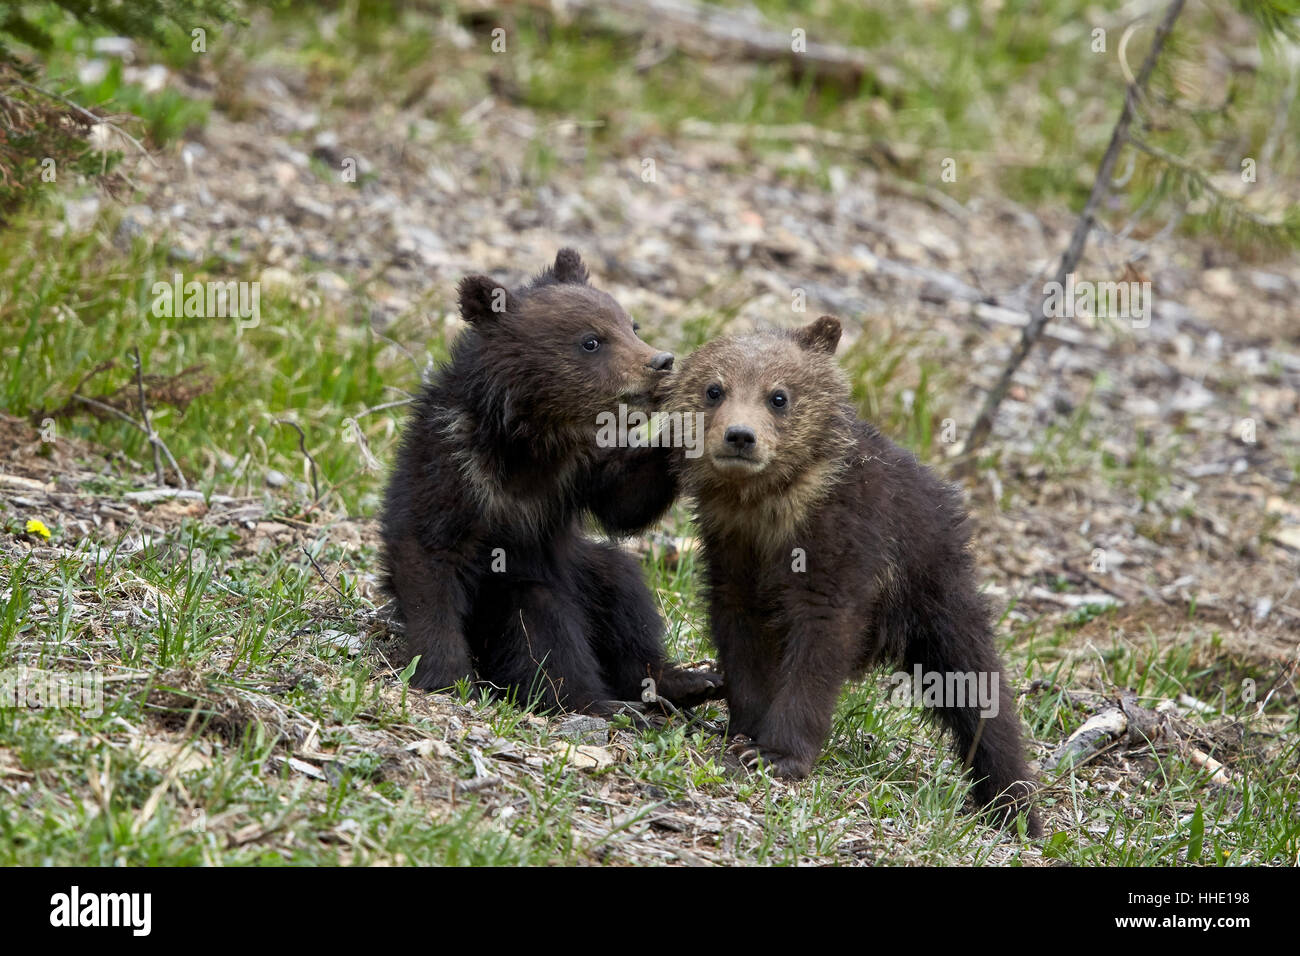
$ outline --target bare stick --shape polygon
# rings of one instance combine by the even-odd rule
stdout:
[[[1109,194],[1119,154],[1129,140],[1129,130],[1137,110],[1137,106],[1172,28],[1186,0],[1172,0],[1155,32],[1151,45],[1134,81],[1127,86],[1124,104],[1099,168],[1090,194],[1057,270],[1055,281],[1058,287],[1063,286],[1080,261],[1099,208]],[[997,411],[1011,384],[1014,375],[1041,336],[1048,321],[1047,309],[1048,295],[1044,292],[1033,317],[1023,330],[1020,341],[998,379],[986,398],[963,449],[964,462],[959,470],[966,471],[974,467],[974,454],[990,435]]]
[[[132,356],[135,367],[138,401],[141,417],[149,436],[153,454],[156,480],[159,486],[165,485],[159,448],[154,438],[154,431],[150,421],[143,380],[142,363],[139,353],[138,347],[132,347]]]
[[[317,464],[314,458],[307,450],[305,444],[305,435],[299,424],[287,419],[277,419],[275,423],[279,425],[287,425],[295,430],[298,434],[300,450],[309,462],[314,498],[314,502],[319,502],[320,498],[317,476]]]
[[[113,415],[126,422],[147,435],[149,431],[137,421],[117,408],[79,394],[74,393],[71,397],[88,405]]]
[[[152,429],[143,425],[135,419],[115,407],[73,392],[71,397],[76,400],[116,417],[142,432],[156,448],[161,450],[178,479],[182,489],[188,490],[188,484],[174,457],[165,443]],[[159,485],[163,483],[159,477]]]
[[[1219,786],[1231,786],[1233,782],[1231,775],[1224,765],[1205,752],[1189,744],[1185,748],[1192,763],[1204,769],[1210,774],[1209,783]]]
[[[393,408],[405,406],[413,403],[414,398],[407,398],[370,407],[365,409],[354,416],[354,420],[377,412]]]
[[[182,489],[188,489],[187,482],[171,452],[153,427],[149,418],[143,383],[142,363],[137,346],[132,348],[133,360],[136,366],[137,384],[140,405],[146,433],[154,451],[156,476],[160,486],[164,484],[164,477],[158,457],[160,451],[165,455],[179,482]]]
[[[1043,762],[1043,769],[1050,772],[1059,769],[1065,771],[1076,768],[1100,755],[1118,744],[1129,729],[1129,719],[1119,707],[1109,707],[1090,718],[1080,727]]]
[[[346,602],[346,597],[336,585],[327,578],[324,572],[314,558],[306,548],[302,547],[301,549],[322,580],[338,595],[341,600]]]
[[[82,377],[72,391],[79,394],[81,388],[93,377],[104,371],[114,368],[117,364],[116,360],[110,359],[97,365]]]
[[[416,357],[408,348],[395,340],[372,329],[372,334],[383,341],[393,346],[405,354],[415,368],[418,378],[423,378],[423,369]]]

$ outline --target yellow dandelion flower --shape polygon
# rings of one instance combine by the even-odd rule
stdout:
[[[26,522],[25,529],[27,533],[37,535],[48,541],[51,537],[51,533],[47,526],[41,521],[37,519],[31,519]]]

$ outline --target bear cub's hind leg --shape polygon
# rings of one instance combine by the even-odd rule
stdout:
[[[722,680],[716,673],[683,669],[667,660],[663,644],[663,622],[642,579],[642,571],[635,558],[613,545],[583,540],[577,546],[577,580],[593,647],[616,700],[641,701],[647,677],[654,681],[655,694],[682,708],[723,697]]]
[[[514,584],[501,621],[492,630],[498,635],[483,646],[478,668],[481,681],[501,690],[513,689],[522,696],[516,703],[522,707],[535,705],[542,710],[590,711],[612,696],[585,630],[582,604],[564,590],[548,582]]]

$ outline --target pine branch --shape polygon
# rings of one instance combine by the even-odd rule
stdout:
[[[1176,179],[1189,199],[1207,198],[1211,204],[1209,214],[1212,220],[1223,224],[1234,233],[1244,225],[1249,236],[1263,243],[1278,246],[1300,246],[1300,234],[1297,230],[1297,223],[1300,219],[1300,208],[1288,208],[1273,216],[1265,215],[1251,209],[1241,199],[1217,186],[1207,174],[1193,164],[1179,156],[1131,135],[1129,141],[1134,148],[1162,164],[1170,178]],[[1167,180],[1159,189],[1164,193],[1170,192]]]
[[[1300,40],[1300,0],[1238,0],[1237,7],[1259,25],[1267,35],[1281,35],[1293,40]]]

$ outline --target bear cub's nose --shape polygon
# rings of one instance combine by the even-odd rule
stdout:
[[[745,451],[753,448],[756,443],[756,436],[753,430],[746,426],[729,426],[724,433],[725,442],[740,451]]]
[[[674,362],[674,355],[669,352],[660,352],[653,357],[649,363],[649,367],[656,371],[670,371]]]

